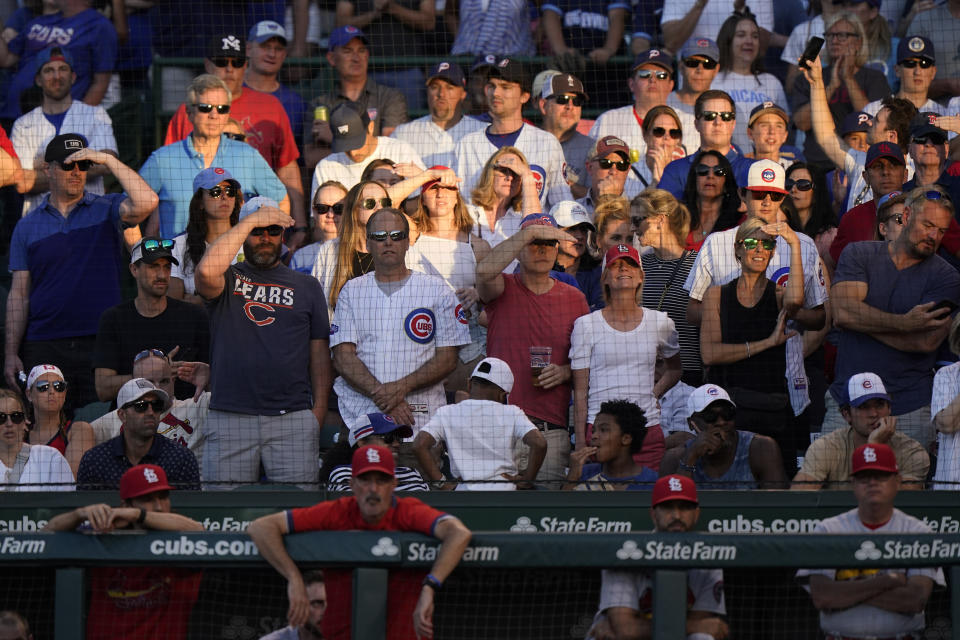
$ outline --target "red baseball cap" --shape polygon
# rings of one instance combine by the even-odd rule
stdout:
[[[651,506],[656,506],[661,503],[675,500],[679,500],[698,504],[697,491],[694,481],[688,477],[674,474],[662,477],[657,480],[652,491],[652,499]]]
[[[632,246],[621,243],[610,247],[604,257],[603,268],[606,269],[615,261],[621,259],[626,259],[630,260],[637,266],[641,266],[641,261],[637,249]]]
[[[425,192],[433,186],[439,183],[441,181],[438,179],[434,179],[422,185],[421,189],[421,193]],[[429,168],[429,170],[448,170],[451,168],[441,165],[436,165]]]
[[[360,447],[354,453],[352,460],[352,476],[356,477],[370,471],[378,471],[386,474],[390,476],[395,476],[395,466],[393,456],[391,452],[387,447],[375,445]]]
[[[164,470],[160,466],[149,464],[141,464],[128,469],[121,478],[119,489],[121,499],[125,500],[164,490],[172,490]]]
[[[862,471],[873,470],[898,474],[899,470],[893,450],[887,444],[868,444],[857,447],[852,456],[852,476]]]

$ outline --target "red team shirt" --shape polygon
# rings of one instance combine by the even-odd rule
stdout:
[[[437,523],[450,515],[433,508],[415,498],[394,498],[393,505],[375,526],[363,521],[355,497],[349,496],[330,501],[322,502],[310,507],[287,510],[286,515],[289,532],[364,530],[369,531],[392,531],[415,532],[433,536]],[[392,570],[389,575],[388,588],[388,618],[386,624],[388,640],[416,640],[412,616],[421,591],[421,582],[426,573],[421,570]],[[324,570],[328,607],[321,626],[324,637],[334,640],[349,640],[352,604],[352,570],[346,569]]]

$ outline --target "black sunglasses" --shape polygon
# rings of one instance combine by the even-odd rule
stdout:
[[[206,191],[211,198],[219,199],[224,195],[229,198],[233,198],[237,196],[238,190],[235,186],[231,185],[224,187],[218,185],[206,190]]]
[[[134,363],[138,362],[143,359],[152,355],[162,359],[166,359],[166,354],[162,350],[156,349],[145,349],[136,354],[134,358]]]
[[[733,111],[703,111],[700,116],[701,119],[708,122],[714,121],[719,116],[722,121],[727,122],[735,120],[737,114]]]
[[[749,251],[755,250],[759,244],[764,250],[773,251],[776,247],[776,242],[772,239],[745,238],[741,242],[745,249]]]
[[[265,227],[256,227],[250,231],[250,236],[259,237],[267,234],[272,237],[279,237],[283,232],[283,228],[279,225],[272,225]]]
[[[897,213],[878,219],[879,224],[884,224],[888,222],[892,219],[899,225],[903,225],[903,213]]]
[[[786,194],[777,192],[767,191],[750,190],[753,200],[758,201],[763,201],[768,195],[773,202],[780,202],[785,198]]]
[[[711,70],[717,67],[718,62],[713,60],[706,60],[695,58],[688,58],[683,61],[685,66],[691,69],[694,69],[702,65],[704,69]]]
[[[697,176],[704,177],[708,175],[712,171],[713,175],[717,177],[726,177],[726,169],[718,165],[712,166],[700,164],[695,169]]]
[[[215,105],[207,103],[196,103],[191,105],[201,113],[210,113],[215,108],[218,114],[228,114],[231,108],[231,104],[221,104]]]
[[[923,146],[929,143],[933,145],[943,145],[947,140],[941,136],[934,134],[929,134],[927,135],[914,137],[911,142],[921,146]]]
[[[332,211],[334,215],[342,215],[344,207],[344,205],[341,201],[332,205],[317,203],[313,204],[313,211],[318,215],[323,215],[330,211]]]
[[[124,405],[124,409],[133,408],[138,413],[145,413],[148,407],[153,409],[154,413],[159,413],[164,409],[165,403],[162,399],[157,398],[153,400],[147,400],[143,399]]]
[[[229,58],[223,58],[219,57],[217,58],[212,58],[211,61],[216,67],[223,68],[227,67],[229,65],[236,69],[240,69],[245,65],[247,61],[245,57],[241,57],[237,58],[233,57]]]
[[[573,105],[576,107],[583,107],[585,101],[582,95],[571,96],[560,94],[552,97],[553,101],[562,106],[567,104],[572,101]]]
[[[652,76],[659,80],[666,80],[670,78],[670,74],[666,71],[655,71],[648,69],[642,69],[635,72],[635,77],[641,79],[648,79]]]
[[[47,381],[43,381],[35,383],[35,389],[40,392],[46,392],[52,385],[54,390],[59,393],[65,392],[67,388],[67,383],[64,381],[52,381],[54,382]]]
[[[790,179],[785,179],[785,190],[790,191],[795,187],[800,191],[808,191],[812,189],[813,185],[812,181],[805,179],[794,180]]]
[[[672,139],[676,140],[680,140],[682,136],[682,130],[674,128],[668,130],[663,127],[654,127],[651,131],[654,137],[659,138],[663,138],[668,132]]]
[[[367,237],[370,240],[378,242],[385,242],[388,238],[393,241],[398,242],[408,238],[408,232],[403,230],[399,230],[397,231],[384,231],[368,232]]]
[[[80,171],[85,172],[89,170],[93,164],[93,162],[89,160],[81,160],[77,161],[68,163],[60,162],[59,163],[63,171],[68,172],[72,172],[75,167],[79,168]]]
[[[630,164],[629,161],[623,160],[615,162],[606,158],[598,158],[596,161],[601,169],[607,170],[614,166],[618,171],[625,172],[629,169]]]
[[[222,133],[230,139],[241,142],[246,142],[246,134],[230,132],[224,132]]]
[[[21,411],[17,411],[9,413],[0,412],[0,425],[5,424],[8,418],[14,424],[20,424],[24,422],[25,418],[25,413]]]
[[[366,198],[360,201],[359,203],[361,207],[366,210],[373,210],[379,202],[380,207],[385,208],[392,206],[392,200],[388,197],[378,199],[372,198]]]
[[[726,405],[710,409],[701,413],[700,416],[705,423],[714,423],[721,419],[728,421],[733,420],[735,417],[736,412],[735,407]]]
[[[927,59],[908,59],[899,62],[899,65],[903,67],[908,69],[912,69],[919,65],[920,69],[927,69],[933,67],[935,63]]]

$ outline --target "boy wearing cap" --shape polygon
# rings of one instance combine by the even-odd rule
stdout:
[[[86,638],[97,640],[122,637],[167,640],[186,638],[191,611],[198,597],[202,574],[196,570],[153,567],[94,568],[90,572],[90,602],[87,614]],[[203,531],[203,524],[171,511],[170,491],[174,489],[169,483],[163,468],[153,464],[140,464],[127,470],[120,479],[119,492],[122,503],[120,507],[112,507],[106,504],[90,504],[53,517],[44,527],[45,531],[84,531],[99,534],[120,531],[148,530],[157,531]]]
[[[896,457],[905,489],[922,490],[930,463],[928,455],[920,443],[897,430],[897,418],[891,415],[891,400],[880,377],[876,373],[866,372],[851,376],[847,383],[847,398],[839,410],[847,426],[816,439],[807,450],[802,467],[794,478],[791,490],[849,489],[849,460],[852,452],[863,444],[884,444],[890,447]]]
[[[947,115],[951,112],[929,97],[929,90],[937,74],[935,50],[933,43],[925,36],[914,35],[900,39],[897,49],[897,62],[894,69],[895,76],[900,80],[900,86],[894,97],[908,100],[921,112],[930,112],[940,115]],[[867,104],[862,110],[874,117],[882,106],[882,99],[877,99]]]
[[[467,134],[482,130],[487,125],[482,121],[464,114],[463,105],[466,98],[466,78],[458,63],[450,61],[441,61],[431,68],[426,81],[427,115],[397,126],[390,137],[406,142],[418,153],[426,166],[453,166],[455,162],[454,150],[457,143]]]
[[[744,155],[756,159],[768,159],[778,163],[786,170],[794,162],[803,161],[803,157],[798,150],[791,146],[784,147],[788,134],[790,119],[785,110],[773,102],[767,101],[759,104],[751,110],[746,133],[752,144],[753,152]]]
[[[878,373],[892,398],[892,415],[898,416],[898,429],[927,448],[934,438],[929,405],[937,350],[948,334],[954,302],[960,299],[960,274],[936,253],[954,215],[954,205],[939,187],[916,189],[907,196],[902,216],[904,225],[899,237],[891,243],[862,242],[849,245],[840,256],[831,293],[832,311],[835,323],[841,330],[834,382],[827,397],[827,412],[822,429],[824,433],[844,426],[838,410],[850,376],[865,371]]]
[[[278,76],[287,56],[288,37],[285,28],[274,20],[265,20],[255,23],[247,36],[246,53],[249,61],[244,78],[244,86],[274,96],[282,105],[289,119],[290,127],[297,144],[301,145],[308,108],[306,101],[295,91],[280,82]]]
[[[471,532],[455,517],[432,508],[414,497],[394,497],[396,482],[393,455],[387,447],[366,446],[357,449],[352,458],[352,495],[306,507],[267,515],[252,522],[247,530],[263,557],[287,580],[290,603],[287,620],[292,627],[301,624],[307,619],[309,602],[299,569],[285,549],[283,536],[293,533],[323,530],[342,531],[346,530],[409,531],[431,536],[442,541],[435,560],[420,589],[413,588],[410,579],[413,575],[423,577],[421,572],[393,571],[389,579],[388,617],[386,624],[392,638],[405,639],[433,635],[434,596],[458,564],[471,538]],[[340,604],[328,612],[323,621],[324,634],[337,638],[348,629],[351,606],[350,571],[327,571],[327,588],[330,599]]]
[[[700,95],[711,88],[711,85],[719,70],[719,49],[716,43],[708,38],[689,38],[680,51],[678,58],[678,67],[682,80],[680,88],[670,93],[666,101],[666,105],[672,107],[679,117],[683,134],[682,143],[687,152],[700,148],[701,144],[700,134],[696,127],[695,105]]]
[[[603,570],[599,610],[588,637],[651,638],[654,579],[652,573],[642,570]],[[729,627],[723,618],[726,614],[723,586],[723,573],[721,569],[697,569],[687,571],[686,638],[722,640],[729,635]],[[696,484],[688,476],[668,475],[658,479],[652,491],[650,514],[656,532],[685,533],[695,529],[700,514]]]
[[[444,443],[449,457],[453,479],[438,486],[443,489],[470,490],[511,490],[517,488],[531,488],[546,454],[548,443],[519,407],[506,403],[514,384],[514,377],[507,363],[497,358],[486,358],[477,363],[466,388],[471,398],[458,403],[441,407],[421,430],[414,443],[414,450],[428,480],[437,484],[446,480],[430,453],[437,443]],[[513,450],[522,442],[529,449],[528,462],[522,473],[518,472]]]
[[[874,638],[920,639],[925,625],[924,608],[934,586],[946,587],[942,570],[938,567],[895,569],[891,568],[877,569],[861,562],[856,569],[800,569],[796,575],[797,582],[810,594],[814,606],[820,610],[820,626],[828,640],[850,640]],[[814,530],[814,534],[842,534],[863,536],[920,533],[934,533],[929,526],[893,507],[901,480],[893,451],[886,444],[864,444],[856,449],[848,463],[853,481],[853,490],[858,506],[850,511],[821,521]],[[873,551],[880,552],[868,540],[860,546],[872,558]]]
[[[140,224],[158,204],[157,196],[142,178],[112,155],[88,148],[86,140],[77,134],[66,133],[54,137],[47,145],[44,155],[50,192],[37,207],[17,222],[11,240],[9,266],[12,276],[6,314],[5,377],[10,388],[17,388],[16,378],[19,371],[43,362],[54,362],[62,368],[73,390],[71,400],[78,407],[97,400],[90,362],[100,313],[121,301],[119,257],[123,253],[121,227]],[[89,168],[103,164],[115,177],[124,192],[97,196],[85,190]]]
[[[117,413],[121,422],[121,431],[119,435],[87,451],[81,460],[77,475],[78,490],[108,489],[117,487],[126,471],[137,464],[152,464],[163,468],[174,484],[182,489],[200,490],[198,462],[192,452],[157,433],[161,415],[171,406],[170,395],[147,380],[139,377],[124,383],[117,395]]]
[[[42,50],[38,55],[35,82],[42,92],[42,104],[15,120],[10,133],[10,138],[23,167],[26,192],[22,212],[26,214],[38,205],[49,189],[43,157],[44,148],[59,131],[74,132],[85,137],[91,147],[117,156],[118,152],[110,117],[103,107],[90,105],[80,100],[75,100],[70,92],[77,79],[73,57],[65,48],[52,47]],[[103,177],[107,167],[95,166],[88,172],[87,191],[97,195],[104,195]]]

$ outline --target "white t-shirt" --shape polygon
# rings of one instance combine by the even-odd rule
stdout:
[[[957,484],[960,480],[960,432],[948,433],[938,432],[938,450],[936,470],[933,480],[933,490],[955,490],[959,488]],[[932,419],[948,406],[960,392],[960,362],[939,369],[935,375],[933,383],[930,411]]]
[[[667,98],[666,104],[672,108],[678,115],[680,119],[682,132],[682,143],[688,155],[698,150],[701,145],[701,137],[695,126],[696,119],[693,105],[688,105],[679,99],[676,92],[671,92]]]
[[[408,143],[389,137],[377,136],[377,148],[366,158],[359,162],[352,161],[345,152],[333,153],[322,160],[316,166],[313,177],[311,189],[311,202],[319,185],[327,181],[338,181],[348,189],[359,183],[364,170],[372,162],[377,159],[389,159],[396,163],[411,163],[422,169],[427,169],[420,156]]]
[[[633,104],[622,107],[608,110],[599,115],[590,130],[588,136],[597,140],[609,135],[616,136],[625,142],[630,149],[635,149],[642,158],[646,152],[646,144],[643,138],[642,129],[634,110]]]
[[[502,473],[516,475],[518,471],[513,456],[514,445],[528,433],[537,429],[519,407],[485,400],[468,399],[459,403],[440,407],[423,429],[437,440],[446,443],[452,475],[465,481],[459,484],[456,490],[514,490],[516,486],[503,480]],[[469,482],[475,480],[497,480],[493,483]]]
[[[356,354],[372,375],[382,382],[394,381],[413,372],[434,356],[438,347],[462,346],[471,343],[466,317],[457,311],[459,304],[452,288],[439,278],[412,271],[404,283],[378,283],[372,272],[347,281],[340,293],[335,324],[331,324],[330,341],[331,349],[342,343],[353,343],[356,347]],[[405,397],[415,416],[414,435],[446,401],[442,381],[410,393]],[[380,411],[371,399],[355,390],[341,377],[337,377],[333,386],[339,398],[339,409],[345,424],[352,424],[360,415]],[[384,287],[393,290],[389,295]]]
[[[575,320],[571,338],[570,360],[572,370],[590,369],[587,423],[593,423],[602,402],[621,398],[636,403],[643,411],[649,426],[660,424],[660,410],[656,398],[653,394],[654,374],[657,358],[669,358],[679,353],[678,335],[673,321],[663,312],[643,307],[643,317],[639,325],[630,331],[618,331],[606,323],[601,309]]]
[[[67,461],[57,449],[44,445],[30,445],[29,456],[18,481],[17,485],[9,485],[12,469],[0,461],[0,492],[5,490],[18,492],[37,491],[75,491],[75,478]]]
[[[599,610],[603,612],[614,607],[622,607],[645,613],[653,613],[644,609],[652,604],[654,582],[652,573],[642,570],[603,570]],[[718,615],[726,615],[723,587],[723,574],[721,569],[687,570],[687,586],[688,598],[693,597],[693,602],[687,605],[688,610],[714,613]]]
[[[335,276],[340,239],[335,238],[320,245],[316,255],[316,259],[312,268],[311,275],[320,281],[325,296],[327,300],[328,317],[330,322],[333,322],[334,316],[334,310],[331,304],[331,297],[333,281]]]
[[[183,281],[185,294],[190,295],[196,295],[194,276],[196,266],[187,256],[187,234],[185,233],[174,238],[175,245],[171,252],[173,256],[179,264],[171,263],[171,277],[176,277]],[[232,263],[233,265],[243,261],[244,257],[242,246],[238,251]],[[205,241],[205,251],[209,248],[210,244]]]
[[[520,230],[520,225],[524,217],[522,213],[515,211],[512,207],[507,209],[503,217],[497,220],[493,229],[490,228],[486,212],[478,206],[470,204],[466,206],[475,224],[474,230],[479,237],[484,240],[493,248]]]
[[[294,252],[290,262],[290,268],[307,275],[311,275],[315,263],[321,247],[323,243],[319,242],[315,242],[301,247]]]
[[[702,11],[699,19],[691,35],[692,38],[708,38],[716,41],[720,29],[724,21],[734,13],[734,0],[710,0]],[[695,0],[665,0],[663,7],[661,26],[671,21],[682,20],[694,6]],[[749,4],[751,11],[756,15],[758,26],[770,32],[774,32],[774,16],[772,0],[751,0]]]
[[[923,611],[914,615],[898,613],[864,604],[841,610],[820,612],[820,628],[827,634],[861,637],[891,637],[911,632],[922,631],[925,625]],[[861,536],[888,535],[903,533],[932,533],[931,527],[895,508],[890,520],[880,528],[872,529],[863,525],[856,508],[844,513],[821,521],[815,529],[814,534],[856,534]],[[801,569],[796,573],[797,580],[814,575],[822,575],[835,580],[853,580],[869,576],[875,569],[861,562],[855,569],[844,569],[839,577],[837,569]],[[925,576],[933,580],[935,584],[944,587],[945,582],[942,570],[938,567],[906,568],[906,577]],[[863,541],[860,548],[864,550],[870,541]],[[803,586],[809,593],[809,585],[804,581]]]
[[[485,129],[488,123],[465,114],[458,123],[448,130],[443,129],[436,124],[429,114],[412,121],[397,126],[390,137],[406,142],[418,153],[427,167],[440,165],[452,168],[455,164],[456,159],[454,151],[457,143],[468,134]]]
[[[786,45],[781,56],[781,60],[792,65],[796,65],[798,59],[803,53],[809,39],[814,36],[824,38],[825,28],[825,24],[822,15],[818,15],[795,26],[789,37]],[[827,67],[827,61],[826,56],[821,56],[821,62],[823,67]]]
[[[763,102],[770,101],[783,108],[789,115],[790,109],[782,83],[773,74],[763,73],[756,75],[743,75],[731,72],[719,72],[711,84],[711,89],[726,91],[736,103],[736,125],[733,136],[732,142],[740,148],[743,153],[749,153],[753,148],[752,142],[747,135],[749,117],[751,110]]]

